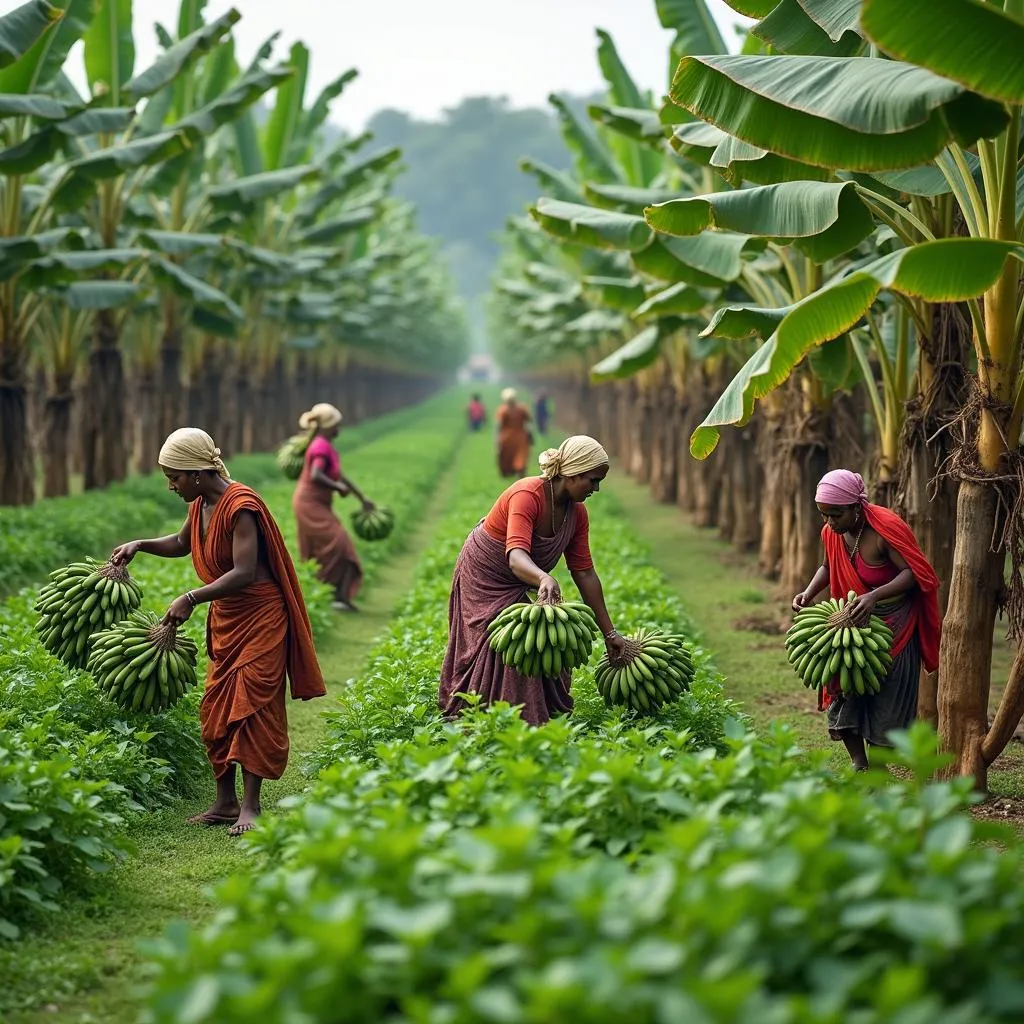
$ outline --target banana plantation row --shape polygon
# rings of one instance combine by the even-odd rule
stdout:
[[[729,53],[702,0],[655,0],[660,23],[673,31],[669,96],[655,98],[636,87],[607,33],[599,31],[598,61],[608,86],[608,102],[589,107],[589,124],[552,96],[576,164],[570,175],[525,159],[544,192],[527,217],[509,224],[500,277],[490,300],[490,328],[505,368],[554,385],[576,420],[604,438],[661,500],[678,501],[743,548],[759,550],[763,569],[795,593],[821,561],[813,485],[830,468],[850,465],[872,481],[875,499],[904,513],[943,580],[946,614],[938,684],[922,687],[924,714],[937,718],[944,741],[981,784],[1024,713],[1024,657],[1016,659],[993,724],[988,721],[991,643],[997,612],[1004,607],[1013,639],[1024,631],[1024,579],[1021,574],[1024,287],[1024,168],[1020,127],[1024,90],[1024,1],[982,5],[955,0],[726,0],[755,21],[738,55]]]
[[[135,35],[131,0],[32,0],[0,20],[0,505],[32,502],[38,462],[42,462],[46,496],[67,493],[70,472],[81,472],[87,489],[124,478],[130,465],[148,472],[163,438],[187,417],[213,432],[230,452],[267,449],[294,429],[296,413],[329,394],[347,399],[356,417],[383,412],[424,396],[465,359],[468,333],[449,280],[408,207],[389,195],[400,151],[369,147],[369,135],[328,140],[324,128],[333,103],[357,73],[346,69],[317,96],[306,94],[311,53],[296,41],[282,63],[274,60],[275,35],[246,63],[234,46],[235,9],[207,23],[201,5],[183,0],[176,25],[155,27],[162,51],[150,68],[135,68]],[[72,49],[81,40],[88,96],[78,92]]]

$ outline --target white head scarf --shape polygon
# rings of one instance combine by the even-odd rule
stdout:
[[[558,449],[547,449],[539,455],[539,462],[543,478],[549,480],[559,477],[569,477],[578,475],[608,464],[610,460],[606,451],[598,441],[586,435],[575,435],[567,438]]]
[[[328,403],[318,403],[300,416],[299,425],[302,430],[309,430],[314,428],[323,429],[330,429],[343,421],[343,415],[336,407]]]
[[[505,389],[501,392],[501,400],[506,403],[514,400],[517,396],[517,391],[513,388],[510,387]]]
[[[211,436],[201,429],[194,427],[183,427],[172,432],[165,441],[159,453],[158,462],[160,466],[170,469],[185,471],[213,471],[226,480],[231,479],[221,456],[221,451],[215,444]]]

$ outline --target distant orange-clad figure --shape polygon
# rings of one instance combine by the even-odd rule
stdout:
[[[287,764],[289,748],[285,702],[286,676],[290,681],[292,699],[310,699],[326,693],[297,576],[277,524],[261,498],[247,486],[231,481],[211,437],[197,428],[183,428],[171,434],[160,451],[160,464],[171,489],[190,505],[187,519],[179,533],[158,539],[133,541],[115,548],[111,560],[124,565],[140,551],[164,557],[192,556],[194,568],[204,585],[173,600],[163,621],[181,625],[200,603],[212,602],[207,623],[208,677],[200,708],[201,733],[217,784],[217,796],[210,809],[188,820],[198,824],[230,824],[229,835],[250,831],[259,812],[262,780],[280,778]],[[240,803],[236,792],[236,764],[242,767],[243,795]]]
[[[496,416],[497,426],[497,452],[499,473],[504,477],[523,477],[529,456],[529,450],[532,439],[527,427],[532,418],[528,409],[516,401],[516,390],[507,387],[502,393],[502,405],[498,408]]]

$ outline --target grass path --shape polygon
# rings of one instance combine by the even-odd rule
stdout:
[[[637,533],[653,547],[655,563],[675,587],[690,614],[699,625],[706,645],[714,652],[715,665],[725,676],[728,695],[741,701],[757,727],[763,727],[772,721],[786,721],[805,746],[831,748],[836,768],[848,764],[840,745],[829,742],[822,714],[817,713],[813,694],[800,685],[784,657],[780,626],[792,620],[788,601],[781,600],[776,585],[760,576],[754,559],[721,540],[715,530],[695,527],[677,507],[652,503],[648,488],[615,473],[606,485],[621,503]],[[1024,797],[1024,746],[1014,742],[990,772],[989,785],[993,795]],[[993,680],[1004,679],[1013,653],[998,635],[994,647]]]
[[[5,985],[0,992],[0,1020],[9,1024],[134,1024],[138,1020],[139,940],[160,934],[169,922],[180,917],[196,923],[210,916],[216,908],[207,888],[237,867],[244,854],[223,829],[187,826],[183,819],[209,806],[213,783],[203,800],[180,802],[138,821],[131,831],[138,853],[99,883],[93,897],[81,899],[20,944],[16,960],[4,966]],[[330,694],[325,700],[288,703],[292,755],[284,778],[265,787],[265,809],[271,810],[277,800],[303,789],[302,755],[316,746],[323,732],[322,713],[346,682],[360,671],[369,650],[410,585],[419,552],[428,545],[443,514],[451,476],[441,482],[404,550],[380,567],[361,598],[359,615],[338,614],[334,633],[321,644],[319,654]]]

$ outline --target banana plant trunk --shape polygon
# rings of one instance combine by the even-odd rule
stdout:
[[[44,497],[66,496],[70,491],[70,463],[73,401],[73,378],[71,374],[58,374],[45,400],[43,419],[43,449]]]
[[[127,398],[123,361],[117,324],[112,312],[103,310],[97,313],[94,323],[93,340],[89,361],[87,394],[89,402],[86,415],[82,449],[84,485],[86,490],[104,487],[115,481],[123,480],[127,474],[128,451],[125,443]]]
[[[764,483],[761,501],[761,524],[758,551],[758,562],[761,573],[768,579],[778,579],[781,573],[783,553],[783,524],[786,506],[786,495],[782,483],[782,421],[778,415],[764,415],[759,420],[757,438],[757,460],[762,471]]]
[[[35,495],[34,476],[28,409],[28,382],[24,362],[24,350],[18,338],[5,334],[0,343],[0,505],[27,505],[32,503]]]
[[[137,420],[136,445],[136,463],[139,472],[143,474],[154,472],[158,467],[159,450],[166,435],[161,434],[161,427],[159,419],[157,388],[157,373],[152,366],[139,368],[136,383]]]
[[[729,539],[740,551],[751,551],[757,548],[760,540],[761,500],[763,493],[763,480],[757,455],[758,441],[757,437],[759,424],[753,420],[746,429],[736,432],[733,458],[730,464],[731,494],[733,509],[732,529]]]
[[[186,424],[183,420],[185,394],[182,379],[182,350],[183,334],[176,320],[172,317],[165,325],[160,352],[159,401],[159,426],[164,438],[179,427],[193,424]]]

